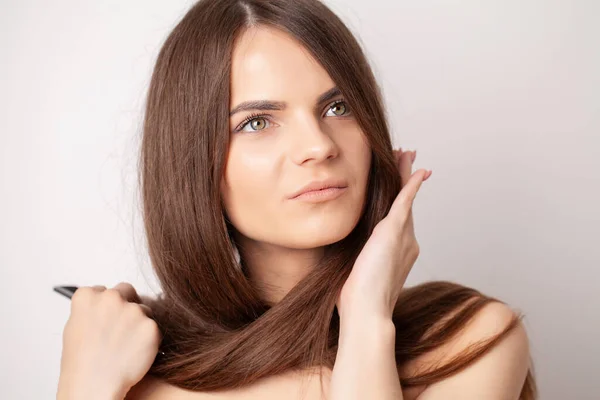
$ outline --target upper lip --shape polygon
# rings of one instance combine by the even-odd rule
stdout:
[[[307,192],[312,191],[335,187],[339,188],[343,188],[347,187],[347,182],[341,179],[328,178],[330,179],[321,180],[317,181],[313,181],[308,184],[304,186],[299,190],[294,193],[290,196],[290,199],[297,197]]]

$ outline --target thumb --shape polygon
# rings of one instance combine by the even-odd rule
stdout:
[[[430,173],[425,169],[420,169],[412,174],[394,201],[388,214],[393,218],[405,221],[408,217],[412,209],[413,204],[417,194],[425,178]]]

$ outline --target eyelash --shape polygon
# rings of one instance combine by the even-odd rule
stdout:
[[[253,113],[243,120],[234,131],[235,132],[241,132],[246,126],[249,123],[255,119],[263,118],[267,117],[271,117],[273,116],[269,114]],[[346,105],[346,113],[350,113],[348,105],[347,105],[345,100],[341,99],[335,101],[328,106],[327,110],[329,110],[330,109],[338,104],[343,103]],[[260,131],[256,131],[254,132],[258,132]]]

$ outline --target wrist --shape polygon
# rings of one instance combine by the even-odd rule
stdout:
[[[383,304],[375,304],[372,300],[368,301],[364,299],[358,299],[354,298],[341,300],[341,297],[337,304],[336,304],[339,317],[341,321],[352,323],[366,319],[376,321],[374,322],[383,321],[392,321],[393,312],[391,308]]]
[[[337,310],[341,320],[350,320],[359,318],[372,317],[377,319],[392,320],[393,312],[396,302],[381,296],[373,296],[357,290],[348,289],[344,287],[336,303]]]
[[[392,319],[382,313],[363,312],[358,310],[348,310],[345,314],[340,316],[340,341],[349,337],[356,337],[360,341],[367,341],[371,340],[383,344],[395,343],[396,329]]]
[[[81,399],[92,400],[122,400],[125,398],[127,391],[123,389],[106,385],[101,385],[96,383],[92,384],[78,384],[76,385],[66,381],[60,380],[58,386],[56,400],[77,400]]]

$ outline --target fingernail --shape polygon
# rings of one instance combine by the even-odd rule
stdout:
[[[413,163],[414,163],[414,162],[416,158],[416,152],[418,151],[414,150],[411,155],[411,159]]]

